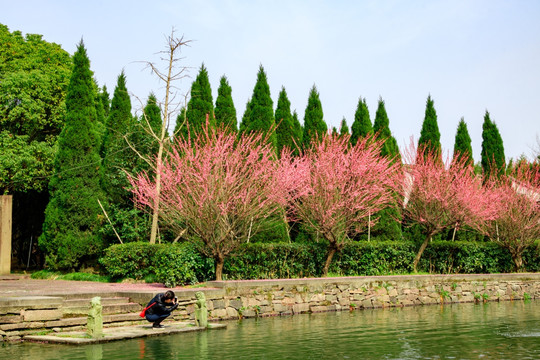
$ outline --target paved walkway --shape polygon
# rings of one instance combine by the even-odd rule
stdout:
[[[40,296],[57,296],[77,294],[99,293],[102,294],[122,292],[129,292],[152,293],[164,291],[169,289],[158,283],[146,284],[148,283],[106,283],[82,281],[48,280],[31,279],[23,275],[8,275],[0,277],[0,297]],[[179,287],[170,289],[176,292],[189,291],[193,291],[193,288]]]
[[[0,300],[9,301],[13,298],[22,298],[46,296],[53,296],[75,298],[79,295],[97,294],[101,296],[112,295],[125,292],[133,294],[141,294],[144,299],[148,298],[147,294],[152,294],[169,290],[161,284],[155,283],[151,284],[143,283],[105,283],[82,281],[48,280],[31,279],[26,275],[2,275],[0,279]],[[32,341],[56,343],[83,344],[88,344],[143,337],[165,335],[186,332],[225,328],[225,324],[209,324],[208,328],[196,327],[193,322],[177,321],[167,321],[165,329],[152,329],[151,324],[114,327],[103,327],[104,337],[98,339],[88,338],[85,331],[61,332],[51,332],[46,335],[27,335],[22,338],[26,341]],[[196,288],[176,287],[171,290],[180,295],[184,292],[187,297],[190,292],[201,290],[216,290],[207,288]]]

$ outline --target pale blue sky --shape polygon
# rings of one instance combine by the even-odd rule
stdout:
[[[195,41],[183,52],[185,65],[191,67],[191,78],[179,84],[181,94],[187,92],[203,61],[208,69],[215,102],[220,77],[225,73],[231,85],[239,122],[254,86],[259,64],[263,65],[267,73],[275,109],[281,86],[285,86],[291,103],[302,121],[310,88],[315,83],[320,93],[325,119],[328,125],[338,127],[343,116],[351,126],[359,97],[366,97],[373,121],[379,96],[385,100],[391,130],[402,148],[412,135],[418,139],[424,115],[426,98],[430,93],[434,100],[444,150],[452,151],[458,121],[464,116],[471,135],[475,161],[480,160],[482,122],[486,108],[498,126],[504,141],[506,157],[530,156],[540,129],[540,1],[531,0],[499,1],[293,1],[85,1],[0,1],[0,21],[14,31],[43,34],[45,40],[57,43],[72,54],[83,36],[97,81],[113,92],[117,76],[123,68],[127,77],[128,90],[145,100],[150,90],[160,94],[159,84],[137,61],[154,59],[154,54],[164,48],[166,37],[174,26],[179,34]],[[134,101],[134,109],[141,106]]]

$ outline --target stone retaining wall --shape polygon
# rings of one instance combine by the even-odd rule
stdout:
[[[195,305],[195,292],[200,291],[205,293],[210,320],[236,319],[246,317],[288,315],[305,313],[423,305],[471,302],[506,301],[529,299],[540,299],[540,273],[521,274],[469,275],[415,275],[368,277],[297,279],[208,282],[210,288],[176,291],[180,305],[173,314],[174,320],[185,320],[194,319]],[[78,330],[86,327],[86,317],[67,318],[62,315],[62,297],[26,297],[18,298],[0,297],[0,340],[18,340],[24,335],[38,332]],[[137,313],[103,315],[104,326],[116,326],[147,323],[139,317]],[[114,296],[123,296],[141,305],[141,309],[155,295],[151,293],[119,292]]]
[[[231,319],[242,317],[285,315],[303,313],[391,307],[438,304],[472,302],[502,301],[528,299],[540,299],[540,274],[529,274],[461,275],[434,275],[363,277],[246,281],[211,282],[207,285],[223,289],[223,296],[210,298],[208,302],[210,319]]]

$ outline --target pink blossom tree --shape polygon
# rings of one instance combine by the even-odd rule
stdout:
[[[365,231],[368,217],[374,214],[395,201],[394,192],[399,185],[395,180],[400,168],[388,158],[379,155],[382,142],[367,138],[353,146],[349,145],[349,137],[325,135],[313,143],[305,153],[297,167],[296,178],[297,184],[295,197],[290,204],[291,216],[300,221],[314,233],[318,233],[329,242],[326,260],[323,270],[323,276],[327,276],[333,256],[350,240],[348,236]]]
[[[276,159],[275,151],[261,135],[253,134],[240,137],[227,131],[210,129],[200,134],[194,141],[179,139],[159,170],[161,177],[161,191],[158,199],[156,195],[156,183],[145,173],[131,180],[138,204],[152,208],[160,203],[160,216],[173,231],[182,232],[187,226],[188,232],[184,235],[199,247],[203,253],[215,260],[216,279],[221,280],[225,258],[237,249],[247,238],[260,230],[265,220],[283,210],[288,198],[292,192],[287,186],[291,181],[279,175],[280,167]],[[293,169],[293,163],[289,163],[289,168]]]
[[[482,179],[475,175],[472,167],[465,162],[465,157],[455,157],[452,163],[448,157],[445,161],[441,161],[441,155],[432,153],[425,149],[419,149],[418,156],[414,144],[410,144],[403,157],[407,163],[403,191],[404,200],[403,217],[414,224],[418,224],[423,230],[425,238],[418,251],[413,263],[413,269],[417,273],[417,267],[423,253],[432,237],[446,229],[466,226],[479,231],[483,231],[486,221],[494,219],[497,208],[496,195],[490,190],[489,185],[482,187]]]
[[[515,270],[520,272],[524,268],[523,253],[526,248],[533,245],[540,237],[540,169],[536,166],[526,163],[520,163],[508,176],[504,176],[497,181],[493,190],[498,200],[498,206],[496,218],[487,224],[487,229],[490,239],[509,250],[515,265]]]

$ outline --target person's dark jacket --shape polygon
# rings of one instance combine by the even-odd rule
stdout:
[[[154,314],[159,315],[164,315],[169,314],[178,307],[178,304],[175,304],[169,305],[165,303],[163,297],[164,297],[164,293],[159,293],[148,303],[147,307],[154,303],[156,304],[152,306],[146,310],[146,315]]]

